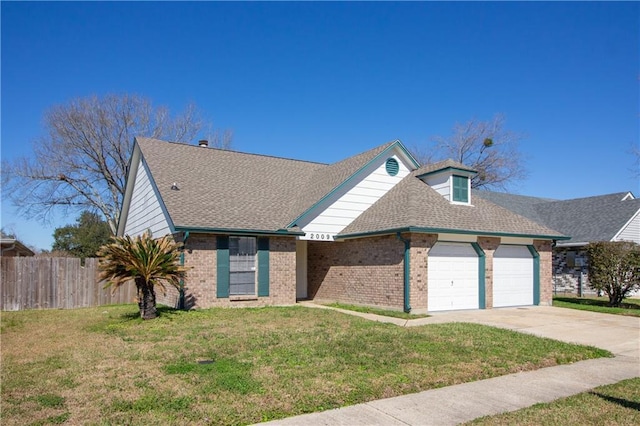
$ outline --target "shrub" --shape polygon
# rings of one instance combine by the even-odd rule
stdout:
[[[587,252],[589,256],[589,286],[595,290],[605,293],[609,298],[609,306],[619,306],[623,300],[632,292],[640,289],[640,245],[632,242],[619,241],[617,242],[600,242],[590,243],[587,247]]]

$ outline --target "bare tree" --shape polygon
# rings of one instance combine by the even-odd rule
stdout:
[[[477,170],[478,174],[473,178],[471,183],[473,188],[493,189],[506,190],[509,185],[525,178],[527,173],[522,155],[518,148],[518,142],[523,138],[519,134],[506,130],[504,126],[505,121],[503,115],[497,115],[489,121],[481,121],[473,119],[463,124],[456,124],[451,135],[447,137],[436,136],[432,143],[426,147],[414,148],[413,154],[420,163],[427,164],[447,159],[451,159]]]
[[[211,138],[210,146],[230,147],[232,132],[226,131],[221,135],[204,122],[195,106],[190,104],[180,115],[171,116],[167,107],[155,107],[148,99],[137,95],[119,95],[93,96],[75,99],[66,104],[53,106],[44,115],[44,135],[34,143],[34,155],[2,163],[2,183],[4,192],[22,211],[23,216],[45,220],[54,208],[81,210],[97,210],[103,214],[111,229],[115,233],[125,188],[126,175],[134,137],[141,136],[177,141],[189,142],[204,130],[208,130]]]
[[[632,166],[631,170],[631,174],[633,178],[640,178],[640,146],[632,146],[630,149],[630,153],[632,157],[633,166]]]

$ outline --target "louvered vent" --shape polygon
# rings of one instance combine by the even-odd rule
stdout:
[[[390,158],[386,160],[386,172],[391,176],[395,176],[397,175],[399,170],[399,166],[398,161],[394,158]]]

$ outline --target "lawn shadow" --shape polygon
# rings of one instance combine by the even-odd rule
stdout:
[[[553,300],[580,305],[584,305],[604,307],[610,307],[608,300],[602,299],[587,298],[571,297],[565,297],[555,296]],[[635,309],[640,310],[640,304],[632,303],[625,303],[624,301],[620,304],[619,308],[628,309]]]
[[[179,309],[164,305],[157,305],[156,309],[157,311],[158,317],[166,317],[170,318],[176,315],[180,311]],[[119,316],[124,320],[129,320],[129,321],[141,319],[140,312],[136,304],[136,310],[134,311],[124,313]]]
[[[619,405],[623,407],[628,408],[635,410],[640,411],[640,402],[632,401],[611,396],[592,391],[591,390],[590,394],[598,397],[612,403]]]

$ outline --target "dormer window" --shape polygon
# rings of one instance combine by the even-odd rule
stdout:
[[[471,205],[471,178],[476,174],[475,170],[458,163],[451,160],[448,160],[427,166],[420,170],[424,172],[416,176],[427,184],[452,204],[458,204]]]
[[[465,203],[469,203],[469,185],[470,181],[468,177],[466,176],[452,175],[452,201],[455,202]]]

